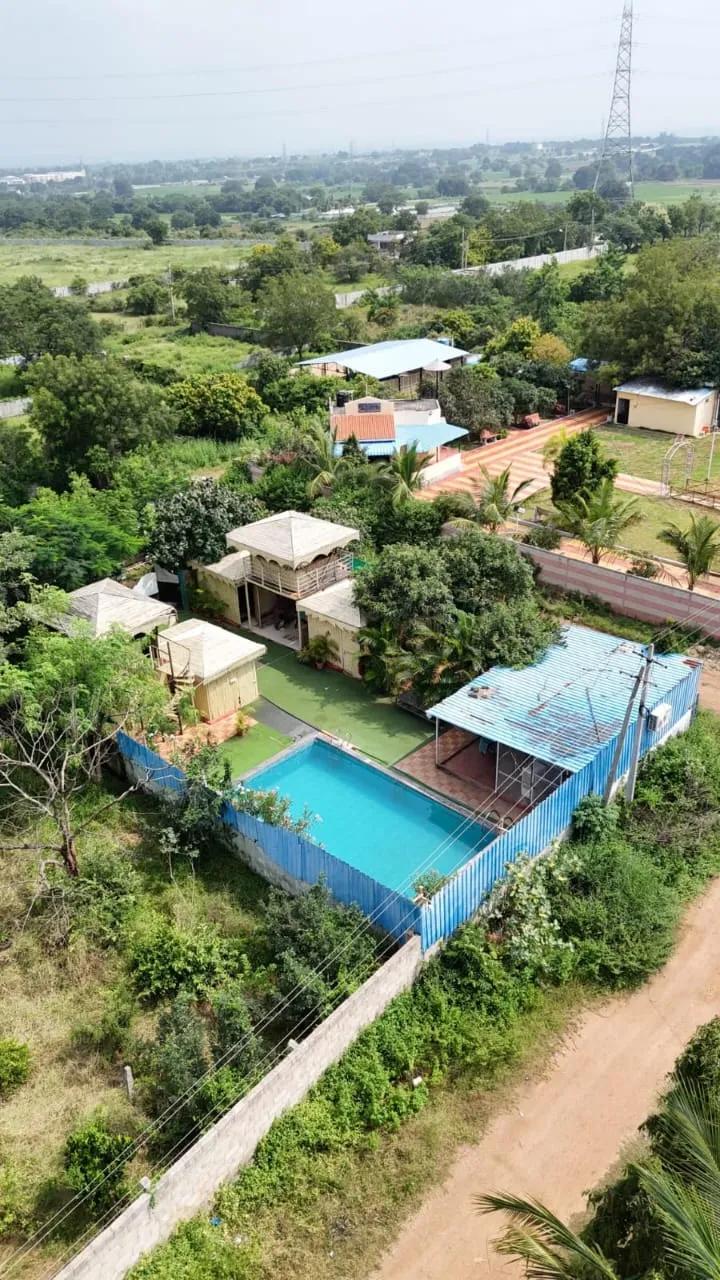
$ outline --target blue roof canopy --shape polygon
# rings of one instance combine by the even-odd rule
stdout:
[[[641,645],[574,624],[563,627],[561,640],[549,648],[541,661],[521,669],[496,666],[427,711],[427,715],[575,773],[591,761],[600,748],[619,732],[644,651]],[[652,666],[648,692],[648,705],[651,709],[666,700],[670,691],[689,674],[690,666],[697,665],[680,655],[664,655]],[[637,699],[631,721],[637,720]]]

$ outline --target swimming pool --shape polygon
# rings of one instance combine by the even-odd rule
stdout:
[[[388,888],[411,895],[419,864],[449,876],[492,839],[495,833],[480,823],[467,824],[459,812],[321,739],[314,739],[312,743],[293,751],[243,781],[246,786],[260,790],[276,789],[290,800],[292,815],[300,818],[306,805],[315,816],[310,834],[333,855],[369,875]]]

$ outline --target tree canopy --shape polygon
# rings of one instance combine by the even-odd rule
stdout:
[[[266,508],[253,496],[236,492],[210,478],[194,480],[188,488],[159,499],[156,505],[154,523],[149,540],[149,555],[159,564],[171,570],[183,570],[193,561],[205,564],[214,562],[227,553],[226,534],[232,529],[258,519],[266,514]]]
[[[64,299],[55,297],[52,291],[36,277],[24,277],[9,285],[0,285],[0,357],[19,354],[29,362],[44,354],[70,356],[92,355],[99,351],[101,343],[101,330],[89,312],[86,301],[75,298]]]
[[[259,395],[242,375],[233,372],[200,374],[170,386],[167,394],[168,402],[178,415],[178,427],[182,432],[224,440],[237,439],[258,427],[267,411]]]
[[[321,339],[332,333],[336,320],[335,297],[320,277],[298,270],[266,280],[258,296],[259,315],[269,343],[283,350],[296,351],[300,358],[304,351],[315,347]]]
[[[128,452],[167,435],[173,424],[173,415],[161,390],[136,378],[121,361],[111,358],[46,356],[36,363],[28,376],[33,395],[30,422],[40,435],[49,478],[59,487],[65,487],[72,472],[86,473],[94,482],[107,483],[118,459]]]

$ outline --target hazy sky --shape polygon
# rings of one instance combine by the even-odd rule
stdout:
[[[352,142],[356,151],[406,145],[450,145],[486,140],[597,135],[609,105],[622,0],[557,0],[552,6],[526,0],[497,4],[470,0],[248,0],[6,0],[0,7],[0,166],[253,154],[336,149]],[[636,9],[633,115],[636,132],[678,131],[720,133],[720,14],[712,0],[639,0]]]

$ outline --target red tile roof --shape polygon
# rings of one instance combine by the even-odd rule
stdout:
[[[363,413],[359,414],[341,414],[333,415],[331,422],[332,428],[336,433],[336,440],[340,442],[345,441],[353,435],[359,441],[383,441],[395,439],[395,422],[393,413],[378,414]]]

